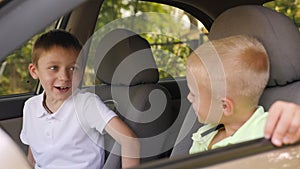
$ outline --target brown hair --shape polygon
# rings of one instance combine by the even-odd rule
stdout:
[[[68,49],[75,50],[79,53],[82,48],[82,44],[80,42],[75,36],[70,33],[63,30],[52,30],[42,35],[36,40],[32,50],[32,63],[37,66],[38,61],[43,51],[44,52],[50,50],[52,47],[57,46],[62,47]]]

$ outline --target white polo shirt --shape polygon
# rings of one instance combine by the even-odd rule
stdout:
[[[49,114],[42,105],[44,93],[33,97],[26,101],[23,112],[23,127],[20,136],[23,143],[29,145],[31,148],[36,164],[35,168],[50,169],[97,169],[102,168],[104,161],[103,139],[104,129],[109,120],[110,120],[117,115],[106,107],[99,97],[94,94],[77,90],[74,94],[67,99],[61,106],[58,111],[52,114]]]

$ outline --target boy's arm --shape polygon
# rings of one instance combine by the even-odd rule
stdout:
[[[33,167],[34,167],[36,162],[35,161],[31,151],[30,145],[28,148],[27,160],[28,158],[29,164]]]
[[[105,128],[106,131],[121,145],[122,163],[122,168],[127,168],[132,167],[139,164],[140,162],[139,158],[140,156],[140,145],[138,140],[133,132],[120,118],[116,117],[113,117],[108,123]]]

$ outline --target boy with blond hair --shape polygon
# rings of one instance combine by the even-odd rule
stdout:
[[[187,99],[191,102],[200,123],[207,124],[202,127],[192,136],[193,142],[190,153],[195,153],[242,142],[259,138],[264,137],[264,128],[267,118],[268,113],[265,113],[263,107],[258,105],[259,99],[268,81],[269,75],[269,63],[268,56],[265,49],[261,43],[252,37],[244,35],[238,35],[216,40],[210,41],[197,48],[192,55],[188,58],[187,65],[187,80],[190,91]]]

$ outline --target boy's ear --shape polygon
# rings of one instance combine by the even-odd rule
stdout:
[[[29,63],[28,70],[29,68],[29,72],[33,79],[38,79],[38,76],[36,72],[36,66],[35,65],[31,63],[30,65]]]
[[[229,116],[233,114],[233,103],[231,99],[230,101],[230,99],[226,97],[221,100],[222,102],[222,107],[223,113],[225,116]]]

